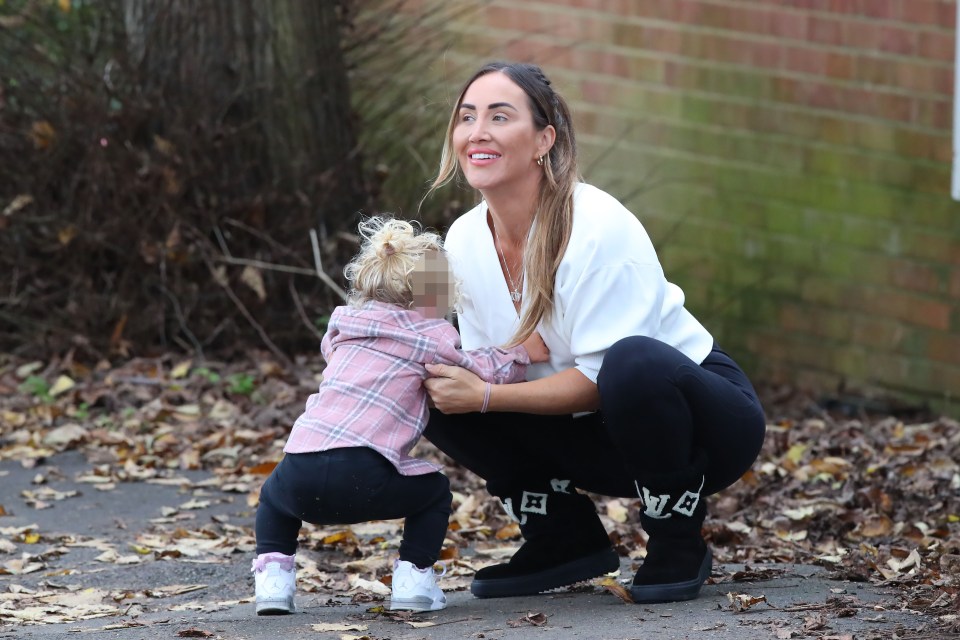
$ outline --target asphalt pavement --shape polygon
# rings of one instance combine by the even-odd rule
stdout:
[[[398,640],[482,638],[492,640],[522,638],[631,640],[635,639],[706,640],[817,638],[825,640],[876,640],[892,638],[943,638],[935,633],[936,619],[901,608],[894,588],[832,580],[820,567],[790,565],[718,566],[696,601],[640,606],[623,602],[611,589],[589,584],[534,597],[477,600],[460,584],[448,594],[449,606],[440,612],[396,615],[385,612],[376,596],[362,602],[346,593],[316,591],[298,594],[299,614],[257,618],[251,601],[253,583],[241,533],[228,555],[215,557],[169,554],[143,549],[156,521],[175,521],[174,506],[188,504],[190,523],[215,522],[233,532],[252,526],[253,513],[242,494],[224,492],[214,486],[198,490],[208,476],[199,472],[185,474],[193,488],[140,482],[119,483],[103,492],[89,482],[91,464],[76,452],[57,455],[38,468],[26,469],[16,461],[0,460],[0,539],[9,541],[0,551],[0,615],[0,639],[51,640],[86,638],[136,639],[193,637],[256,640],[287,638]],[[48,487],[48,508],[35,509],[38,486]],[[76,614],[83,602],[94,602],[85,620]],[[52,592],[39,605],[26,596]],[[68,603],[75,608],[51,606],[46,614],[42,603]],[[41,569],[17,574],[33,562],[43,565]],[[105,561],[103,553],[114,553],[117,561]],[[34,484],[38,474],[47,474],[42,485]],[[42,534],[41,540],[29,540],[30,531]],[[747,578],[730,579],[740,570]],[[72,618],[70,622],[57,622],[57,616]],[[24,619],[11,619],[16,609]],[[138,562],[138,553],[152,560]]]

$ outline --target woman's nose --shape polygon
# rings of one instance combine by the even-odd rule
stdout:
[[[489,139],[489,135],[486,127],[482,122],[478,122],[471,132],[469,139],[472,142],[476,142]]]

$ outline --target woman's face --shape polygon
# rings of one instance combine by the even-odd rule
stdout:
[[[460,105],[453,134],[453,143],[461,169],[469,184],[475,189],[487,191],[532,180],[538,182],[544,169],[537,165],[537,157],[547,154],[556,135],[551,125],[540,131],[536,129],[526,93],[504,73],[492,72],[478,78],[467,88]]]

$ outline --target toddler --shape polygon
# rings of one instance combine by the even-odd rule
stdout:
[[[528,363],[546,361],[550,354],[537,332],[523,344],[508,349],[490,348],[463,352],[457,330],[443,318],[454,305],[456,288],[439,237],[398,219],[375,217],[360,224],[361,250],[344,270],[351,287],[348,304],[335,309],[320,347],[327,365],[318,392],[310,396],[284,447],[285,455],[263,485],[256,517],[256,557],[254,564],[257,615],[294,613],[295,555],[301,522],[325,525],[405,518],[398,559],[394,560],[390,610],[434,611],[446,607],[445,595],[437,585],[434,570],[447,529],[452,499],[449,483],[438,466],[408,454],[421,435],[428,418],[425,363],[443,363],[467,368],[490,384],[524,381]]]

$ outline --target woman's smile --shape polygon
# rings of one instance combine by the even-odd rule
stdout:
[[[467,155],[471,164],[478,166],[485,166],[502,157],[501,154],[489,149],[483,148],[473,148],[468,150]]]

